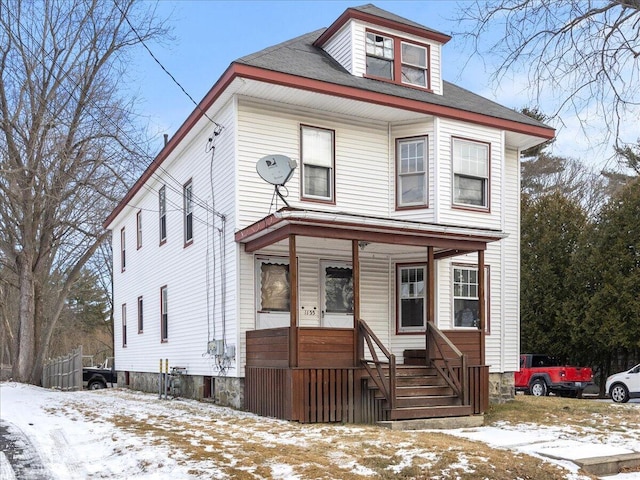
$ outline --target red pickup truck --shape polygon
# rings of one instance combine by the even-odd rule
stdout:
[[[520,358],[520,371],[515,373],[515,385],[516,391],[521,391],[536,396],[547,396],[550,392],[560,396],[571,397],[580,397],[587,386],[593,384],[593,373],[590,367],[582,367],[564,366],[555,358],[547,355],[533,354],[522,354]]]

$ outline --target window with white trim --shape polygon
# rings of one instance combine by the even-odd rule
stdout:
[[[184,239],[185,246],[193,241],[193,185],[191,180],[183,186],[183,207]]]
[[[163,286],[161,289],[161,341],[164,342],[168,341],[168,303],[167,286]]]
[[[421,138],[401,139],[397,140],[397,203],[398,207],[406,207],[427,206],[427,144],[426,137]]]
[[[325,129],[307,126],[301,126],[302,194],[302,198],[324,201],[334,201],[334,131]]]
[[[489,176],[489,144],[477,142],[456,138],[452,138],[453,173],[453,203],[459,205],[489,208],[488,198]]]
[[[426,323],[427,287],[426,289],[427,270],[425,265],[403,265],[397,267],[397,286],[398,332],[421,332],[425,330]]]
[[[160,244],[165,243],[167,236],[167,229],[166,206],[166,186],[163,185],[159,190],[158,194],[159,204],[159,236]]]

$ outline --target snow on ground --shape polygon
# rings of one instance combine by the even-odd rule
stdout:
[[[521,424],[513,425],[505,423],[490,426],[467,429],[450,430],[446,433],[475,441],[479,441],[498,448],[504,448],[517,451],[542,458],[550,459],[572,471],[578,471],[570,460],[575,460],[632,453],[640,453],[640,431],[625,431],[624,435],[620,432],[613,431],[604,438],[600,435],[585,433],[585,429],[578,431],[570,427],[552,427],[533,424]],[[640,479],[640,472],[635,472],[604,477],[610,480],[625,480]],[[638,405],[638,414],[640,417],[640,405]]]
[[[28,385],[8,382],[0,384],[0,447],[3,436],[13,442],[24,463],[43,467],[28,476],[13,473],[6,455],[0,450],[0,478],[10,480],[14,478],[33,480],[105,478],[152,479],[178,479],[201,478],[225,478],[229,477],[219,464],[206,458],[195,460],[187,458],[179,451],[170,451],[168,443],[158,439],[158,429],[171,429],[171,433],[189,432],[192,443],[211,438],[203,423],[213,421],[229,435],[223,439],[225,461],[249,472],[252,467],[242,466],[242,452],[247,442],[269,448],[332,442],[331,435],[358,434],[361,426],[317,426],[298,429],[283,421],[255,416],[251,414],[209,404],[179,400],[171,401],[159,400],[153,395],[126,390],[67,392],[48,390]],[[614,432],[606,438],[567,428],[504,424],[496,426],[445,431],[450,434],[485,443],[495,448],[503,448],[538,456],[562,466],[568,470],[567,478],[579,479],[576,465],[565,459],[640,451],[640,432]],[[336,444],[331,451],[345,472],[366,476],[375,475],[373,471],[355,462],[347,454],[347,448]],[[416,450],[414,446],[395,444],[395,453],[402,460],[395,472],[400,472],[406,459],[422,456],[427,461],[435,460],[429,452]],[[301,478],[290,465],[274,462],[265,466],[271,478],[290,479]],[[142,435],[127,431],[127,421],[138,423],[142,420],[150,425],[149,434]],[[449,466],[463,472],[474,472],[461,451],[458,464]],[[640,479],[640,472],[606,478],[621,480]],[[115,417],[120,420],[117,426],[110,420]]]

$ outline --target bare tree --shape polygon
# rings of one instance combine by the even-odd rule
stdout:
[[[493,78],[499,82],[508,72],[525,71],[534,95],[533,102],[540,105],[542,98],[553,98],[558,103],[553,117],[565,110],[573,111],[584,125],[589,125],[589,119],[605,120],[607,126],[602,142],[612,137],[618,143],[625,115],[640,106],[640,28],[640,0],[614,0],[602,1],[580,0],[478,0],[472,5],[465,4],[459,19],[463,24],[463,35],[474,43],[476,53],[483,55],[488,52],[499,57]]]
[[[131,172],[140,171],[148,161],[140,129],[131,119],[131,101],[120,94],[117,86],[125,71],[128,52],[139,42],[164,35],[165,29],[150,12],[143,12],[133,0],[104,1],[100,0],[0,0],[0,202],[0,257],[15,277],[18,302],[12,356],[14,379],[38,384],[54,329],[71,287],[84,266],[108,235],[100,224],[132,179]]]

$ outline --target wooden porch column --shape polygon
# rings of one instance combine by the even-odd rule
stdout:
[[[298,313],[299,309],[298,304],[298,271],[297,264],[296,241],[296,236],[292,234],[289,237],[289,264],[290,286],[290,330],[289,361],[289,367],[298,367]]]
[[[359,332],[360,310],[360,272],[359,249],[359,240],[352,240],[352,268],[353,290],[353,326],[354,330],[353,341],[354,366],[358,366],[359,360],[364,354],[360,347]]]
[[[435,325],[436,318],[435,311],[435,279],[436,275],[435,268],[434,246],[427,246],[427,277],[426,282],[427,292],[427,302],[426,321]],[[432,353],[433,346],[430,340],[432,338],[429,334],[428,326],[426,326],[425,335],[426,366],[429,366]]]
[[[478,304],[479,312],[479,328],[481,332],[480,337],[480,364],[485,366],[485,354],[486,310],[485,285],[485,267],[484,250],[478,250],[478,292],[479,306]]]
[[[428,256],[427,273],[427,322],[435,323],[435,279],[436,275],[435,268],[434,246],[428,246],[427,249]]]

